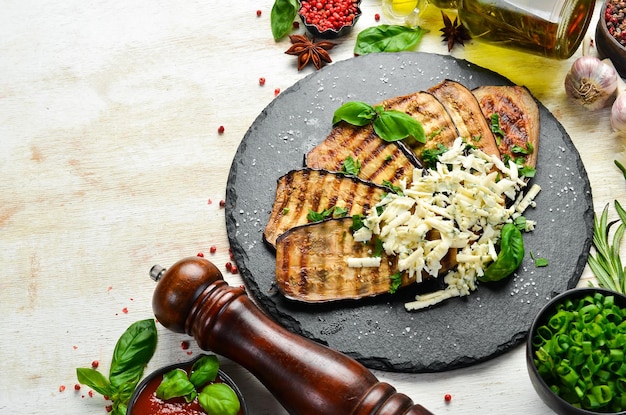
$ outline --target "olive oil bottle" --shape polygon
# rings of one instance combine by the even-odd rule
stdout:
[[[593,14],[595,0],[458,0],[458,14],[461,21],[469,31],[473,39],[484,41],[497,45],[558,59],[567,59],[577,50],[584,37]]]

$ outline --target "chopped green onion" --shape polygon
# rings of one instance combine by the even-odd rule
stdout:
[[[607,412],[620,412],[626,410],[626,309],[616,306],[614,296],[598,293],[573,300],[569,299],[558,304],[554,308],[553,313],[542,326],[538,327],[531,340],[535,357],[534,362],[540,375],[553,392],[576,407],[594,411]]]

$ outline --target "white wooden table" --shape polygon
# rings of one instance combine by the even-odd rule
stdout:
[[[312,65],[298,73],[294,58],[283,53],[289,46],[288,38],[275,43],[270,30],[271,0],[249,1],[213,0],[173,2],[159,0],[111,1],[4,1],[0,14],[0,247],[0,414],[105,414],[105,402],[100,396],[89,397],[87,387],[75,392],[75,367],[88,367],[96,359],[106,373],[116,339],[134,321],[151,317],[152,282],[147,278],[149,268],[156,263],[167,266],[180,258],[202,252],[221,268],[230,284],[241,284],[240,277],[225,270],[229,258],[224,212],[219,203],[224,198],[228,171],[239,142],[258,114],[274,99],[276,89],[284,90],[313,70]],[[626,201],[626,183],[612,161],[624,145],[610,131],[608,108],[591,113],[566,101],[562,81],[576,55],[568,61],[548,60],[471,41],[451,54],[496,71],[531,90],[565,127],[581,154],[591,182],[596,213],[615,199]],[[523,346],[490,361],[460,370],[434,374],[374,373],[436,414],[551,414],[533,391],[526,372]],[[286,413],[273,398],[248,372],[223,358],[223,368],[239,382],[253,415],[274,415]],[[148,370],[192,357],[201,351],[192,343],[187,351],[180,344],[191,339],[159,328],[159,345]],[[357,28],[330,53],[334,61],[351,58],[357,32],[376,23],[374,15],[381,12],[379,0],[364,0]],[[446,54],[447,48],[440,38],[441,17],[437,9],[429,7],[422,26],[430,29],[416,50]],[[580,284],[593,277],[587,268]],[[454,397],[450,403],[443,402],[447,393]]]

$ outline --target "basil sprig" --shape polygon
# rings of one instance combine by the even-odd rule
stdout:
[[[364,126],[372,123],[375,133],[382,139],[389,142],[398,141],[410,137],[412,137],[420,143],[425,143],[426,140],[424,128],[420,122],[409,115],[403,112],[395,110],[386,110],[381,106],[372,106],[364,102],[356,101],[352,101],[344,104],[335,111],[332,121],[333,125],[343,121],[356,126]]]
[[[419,27],[412,28],[400,25],[380,25],[366,28],[358,34],[354,50],[354,55],[363,55],[371,53],[388,52],[395,52],[411,50],[419,43],[424,33],[428,31]]]
[[[293,22],[296,17],[299,6],[298,0],[275,0],[272,8],[270,17],[272,33],[275,40],[281,39],[291,31],[293,26]]]
[[[219,362],[216,356],[212,355],[208,355],[200,358],[193,365],[189,377],[183,369],[175,369],[165,374],[161,383],[155,392],[157,397],[164,400],[167,400],[178,397],[184,397],[187,402],[191,402],[197,397],[200,404],[204,410],[213,415],[236,415],[239,411],[240,407],[240,403],[236,394],[230,386],[222,383],[208,383],[214,382],[217,377],[219,366]],[[198,393],[197,388],[205,387]]]
[[[108,397],[112,402],[112,415],[125,415],[128,403],[137,384],[143,375],[144,370],[156,350],[157,340],[157,332],[154,319],[148,319],[132,323],[117,341],[114,351],[108,378],[100,372],[93,368],[77,368],[77,376],[79,383],[86,385],[98,393]]]
[[[485,269],[484,276],[478,278],[479,281],[486,282],[490,282],[502,280],[511,274],[520,266],[525,254],[524,244],[522,234],[516,225],[512,223],[506,223],[501,230],[500,251],[496,260]]]

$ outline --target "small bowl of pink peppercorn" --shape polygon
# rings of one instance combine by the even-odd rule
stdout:
[[[621,77],[626,77],[626,1],[622,0],[606,0],[604,3],[600,12],[600,18],[596,28],[595,40],[597,51],[601,59],[609,58],[617,70]]]
[[[328,39],[338,38],[345,35],[351,31],[361,14],[360,6],[361,0],[300,0],[300,6],[298,14],[306,28],[313,36]]]

